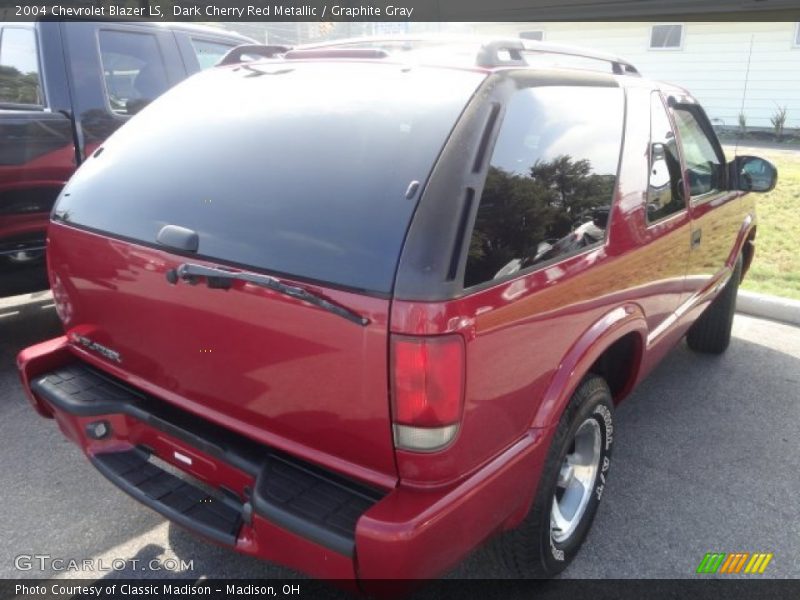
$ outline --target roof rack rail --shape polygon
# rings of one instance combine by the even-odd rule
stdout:
[[[630,63],[618,57],[581,48],[540,42],[535,40],[516,39],[504,40],[485,41],[478,54],[477,66],[489,68],[508,66],[529,66],[523,55],[528,54],[554,54],[601,61],[610,63],[613,73],[621,75],[629,75],[640,76],[639,71]],[[504,57],[504,53],[508,53],[508,58]]]
[[[393,48],[402,51],[408,51],[430,46],[443,46],[461,44],[476,44],[477,50],[474,65],[485,68],[514,67],[525,67],[530,66],[524,55],[558,55],[596,60],[609,63],[613,74],[640,76],[639,71],[629,62],[616,56],[576,47],[515,38],[505,39],[488,39],[471,36],[381,36],[354,38],[304,45],[297,49],[302,51],[340,48],[381,49]]]
[[[218,61],[215,66],[224,66],[243,62],[244,56],[253,55],[265,58],[273,58],[277,56],[285,54],[291,50],[292,46],[274,45],[248,44],[243,44],[233,48]]]
[[[335,58],[358,59],[382,59],[391,56],[387,51],[377,48],[313,48],[301,49],[292,49],[285,53],[283,58],[287,60],[294,59],[320,59]]]

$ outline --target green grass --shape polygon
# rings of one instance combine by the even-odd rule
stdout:
[[[792,150],[739,147],[739,155],[749,154],[762,157],[773,162],[778,169],[779,180],[775,190],[768,194],[758,195],[757,206],[758,223],[754,261],[742,285],[743,289],[790,298],[800,299],[800,151]],[[733,148],[726,148],[726,154],[733,156]]]

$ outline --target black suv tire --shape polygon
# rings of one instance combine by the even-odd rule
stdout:
[[[742,258],[738,257],[737,261],[732,274],[724,289],[699,318],[694,323],[689,330],[686,337],[688,346],[694,351],[703,353],[722,354],[729,346],[739,284],[742,278]]]

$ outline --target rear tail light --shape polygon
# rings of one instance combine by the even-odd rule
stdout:
[[[420,452],[429,452],[441,449],[452,441],[457,433],[463,410],[465,359],[464,343],[459,335],[424,337],[393,336],[391,346],[393,427],[395,447]]]

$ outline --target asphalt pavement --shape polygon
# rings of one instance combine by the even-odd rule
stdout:
[[[562,577],[569,578],[692,578],[705,552],[766,552],[775,554],[764,575],[740,577],[800,578],[800,445],[797,438],[800,419],[800,329],[737,314],[731,348],[721,358],[696,355],[681,343],[617,411],[614,453],[610,478],[593,528],[578,558]],[[37,416],[24,398],[15,370],[14,357],[25,346],[60,334],[60,326],[48,292],[27,296],[27,300],[0,300],[0,484],[3,508],[0,532],[0,578],[37,577],[142,577],[277,578],[298,577],[293,571],[236,554],[195,537],[132,500],[105,480],[60,433],[55,423]],[[505,574],[486,552],[479,550],[448,574],[453,578],[499,578]],[[100,559],[109,572],[55,571],[49,563],[42,571],[34,554],[69,560]],[[141,565],[153,559],[192,561],[191,568],[171,572],[142,569]]]

